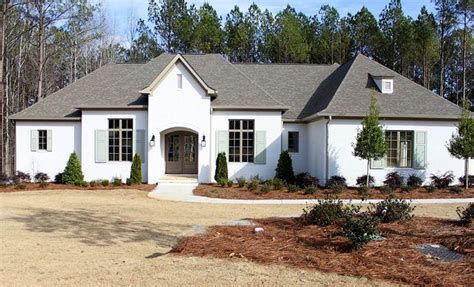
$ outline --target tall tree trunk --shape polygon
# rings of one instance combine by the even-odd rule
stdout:
[[[462,94],[463,104],[466,100],[466,57],[467,33],[467,16],[465,12],[463,16],[464,25],[463,34],[462,53],[462,66],[463,64],[462,71]]]
[[[0,39],[1,43],[0,44],[0,98],[1,115],[0,130],[1,134],[0,151],[0,173],[7,173],[7,166],[6,155],[5,151],[8,147],[5,136],[5,130],[8,129],[8,125],[6,117],[6,111],[8,107],[5,102],[6,93],[5,88],[6,83],[5,78],[6,63],[5,59],[6,51],[6,21],[7,9],[9,4],[9,0],[4,0],[1,8],[2,10],[2,15],[0,19],[0,34],[1,32]]]
[[[38,43],[39,47],[38,64],[38,82],[37,101],[41,100],[43,96],[43,86],[44,68],[45,54],[44,56],[45,48],[45,37],[44,32],[45,34],[44,19],[44,13],[43,8],[41,3],[40,2],[37,6],[38,12]]]
[[[367,160],[367,165],[366,180],[366,187],[369,188],[370,174],[369,175],[370,169],[370,159]]]
[[[468,189],[469,187],[469,158],[466,158],[465,161],[465,188]]]

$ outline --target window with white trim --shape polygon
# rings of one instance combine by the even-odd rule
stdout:
[[[388,167],[411,168],[413,165],[413,153],[414,131],[387,131],[385,132],[387,148],[386,165]]]
[[[132,161],[133,155],[133,119],[109,119],[109,126],[108,133],[109,137],[108,155],[109,161]]]
[[[288,152],[298,153],[299,151],[299,132],[291,131],[289,132],[288,133]]]
[[[229,162],[254,162],[254,120],[229,120]]]

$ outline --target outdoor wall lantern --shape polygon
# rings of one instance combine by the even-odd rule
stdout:
[[[206,147],[206,140],[205,135],[203,135],[201,143],[201,147]]]
[[[155,135],[153,134],[150,141],[150,146],[153,146],[151,147],[155,146]]]

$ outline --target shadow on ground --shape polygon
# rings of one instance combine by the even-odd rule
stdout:
[[[94,210],[84,209],[65,210],[45,209],[27,209],[30,214],[22,216],[11,217],[7,219],[23,223],[28,231],[33,232],[58,233],[58,235],[68,238],[78,239],[84,244],[98,246],[106,246],[123,243],[151,241],[156,243],[159,247],[170,248],[176,244],[179,238],[177,234],[191,227],[187,225],[160,223],[155,223],[124,218],[117,214],[111,213],[98,212]]]

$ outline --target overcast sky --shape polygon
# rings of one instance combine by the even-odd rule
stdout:
[[[224,19],[227,13],[237,4],[243,10],[247,10],[253,1],[263,10],[268,8],[273,14],[285,8],[288,3],[299,12],[303,12],[307,15],[315,15],[323,4],[329,4],[335,7],[341,16],[345,16],[349,13],[355,14],[362,6],[366,6],[374,15],[376,19],[389,0],[316,0],[306,1],[270,0],[236,0],[232,1],[224,0],[209,0],[208,2],[215,8],[220,16]],[[124,37],[127,32],[128,22],[131,17],[135,19],[141,18],[146,19],[147,15],[148,0],[99,0],[106,9],[110,25],[113,26],[113,33],[119,37]],[[434,11],[434,6],[431,0],[402,0],[403,11],[409,16],[416,18],[420,10],[423,5],[427,7],[429,11]],[[193,3],[198,7],[207,1],[201,0],[187,0],[188,4]]]

